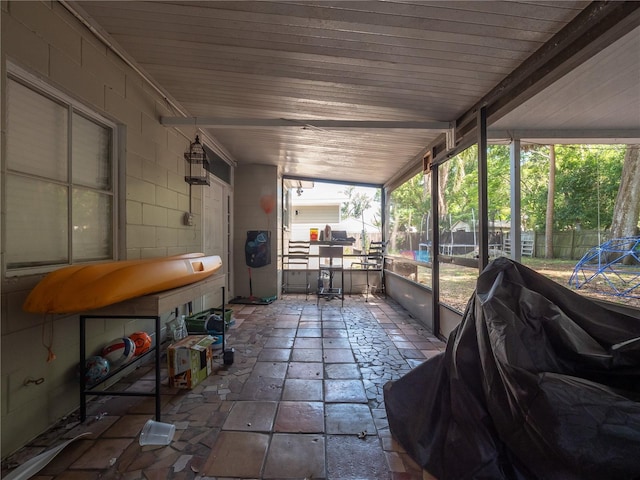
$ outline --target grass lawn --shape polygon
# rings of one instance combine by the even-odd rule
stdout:
[[[563,286],[586,296],[610,302],[622,304],[640,309],[640,299],[620,297],[599,293],[590,285],[586,285],[577,290],[568,283],[577,261],[571,260],[534,258],[524,257],[521,262],[526,266],[551,279]],[[474,291],[479,270],[446,263],[440,263],[440,296],[442,302],[460,311],[464,311],[465,307]]]

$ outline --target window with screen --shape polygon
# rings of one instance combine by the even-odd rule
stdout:
[[[114,158],[115,129],[97,115],[93,115],[56,92],[30,83],[21,77],[10,76],[7,80],[7,121],[4,204],[5,258],[5,274],[15,274],[55,266],[114,258],[115,171]]]

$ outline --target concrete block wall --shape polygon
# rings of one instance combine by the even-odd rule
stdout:
[[[245,165],[236,168],[234,179],[234,210],[233,251],[234,292],[235,296],[244,297],[250,297],[249,273],[245,257],[245,244],[247,236],[247,231],[258,230],[269,230],[271,234],[271,264],[263,267],[251,269],[252,290],[253,296],[261,298],[279,295],[280,291],[278,284],[278,236],[281,229],[278,227],[279,181],[277,167],[265,165]],[[271,195],[276,203],[273,210],[268,215],[261,206],[261,198]]]
[[[189,185],[184,182],[186,163],[182,155],[188,146],[188,135],[159,125],[159,116],[173,114],[165,102],[138,74],[89,32],[79,21],[57,2],[4,1],[0,4],[2,92],[6,91],[5,87],[8,62],[38,77],[61,92],[79,101],[118,124],[125,142],[120,149],[125,154],[119,160],[119,218],[120,258],[133,259],[165,256],[202,250],[201,187],[193,186],[189,202]],[[78,318],[74,315],[43,316],[23,313],[21,307],[29,291],[44,275],[6,278],[3,273],[1,288],[1,421],[2,433],[1,454],[4,458],[47,429],[59,419],[77,408],[79,399],[76,371],[79,348]],[[153,330],[146,320],[93,320],[88,327],[87,351],[91,354],[111,339],[140,330]],[[195,226],[184,226],[182,220],[191,203]],[[57,358],[49,363],[42,339],[51,344]],[[40,385],[23,385],[29,379],[45,378]],[[208,220],[225,226],[221,217]],[[3,146],[6,127],[2,124]]]

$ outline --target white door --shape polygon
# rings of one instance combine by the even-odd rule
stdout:
[[[221,271],[228,275],[230,268],[229,246],[230,218],[229,205],[230,187],[212,177],[210,186],[203,187],[203,215],[202,220],[203,250],[206,255],[220,255],[223,264]],[[221,291],[217,291],[205,296],[205,305],[219,307],[222,302]],[[225,288],[225,303],[231,299],[229,290]],[[229,286],[229,282],[225,280],[225,287]]]

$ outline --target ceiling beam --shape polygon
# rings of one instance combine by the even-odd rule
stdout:
[[[625,2],[594,2],[586,8],[572,21],[532,55],[501,82],[472,109],[474,113],[468,112],[458,119],[457,125],[463,125],[471,114],[475,119],[475,111],[485,105],[491,124],[544,89],[640,25],[640,2],[634,1]]]
[[[553,129],[549,130],[545,129],[516,129],[512,130],[500,129],[494,129],[488,128],[488,137],[493,140],[507,139],[517,140],[526,139],[530,140],[541,139],[571,140],[608,139],[608,143],[627,143],[628,140],[636,140],[640,138],[640,129],[633,128],[627,129]]]
[[[288,127],[318,129],[402,129],[427,130],[441,132],[448,130],[450,126],[449,122],[428,121],[383,121],[337,120],[266,118],[230,118],[208,117],[176,117],[160,116],[160,122],[166,126],[192,126],[206,128],[253,128],[276,127]]]
[[[478,102],[456,120],[456,137],[460,143],[454,148],[448,148],[443,141],[435,142],[431,147],[438,153],[433,163],[440,163],[473,144],[476,138],[476,116],[479,109],[486,106],[488,127],[498,120],[613,43],[640,26],[640,1],[625,1],[603,2],[597,1],[590,4],[568,24],[503,80]]]
[[[314,185],[320,183],[324,183],[342,185],[346,184],[344,179],[337,180],[335,179],[327,179],[320,177],[305,177],[285,174],[283,177],[284,180],[297,181],[310,183]],[[365,182],[359,182],[349,181],[349,185],[370,188],[381,188],[384,186],[380,184],[369,183]],[[308,188],[314,188],[312,187],[305,187]]]

